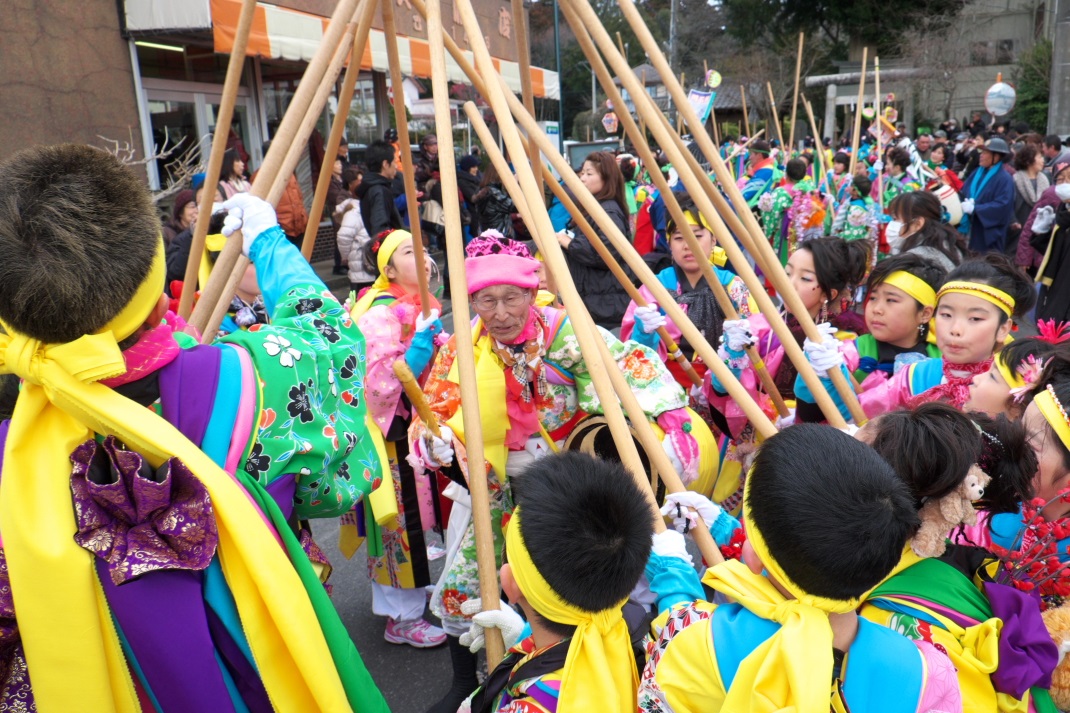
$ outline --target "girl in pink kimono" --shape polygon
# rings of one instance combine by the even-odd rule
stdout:
[[[417,377],[426,371],[434,355],[436,336],[442,334],[439,303],[432,298],[433,308],[425,319],[421,314],[417,270],[411,234],[401,229],[380,234],[369,246],[380,276],[355,304],[351,313],[368,343],[366,366],[365,392],[371,418],[381,435],[392,475],[397,502],[397,518],[381,527],[369,504],[362,513],[345,516],[351,521],[362,521],[368,545],[368,568],[372,583],[372,608],[374,613],[388,618],[384,637],[388,642],[422,648],[438,646],[445,642],[445,632],[423,620],[427,587],[431,582],[425,533],[436,526],[432,489],[426,475],[417,477],[407,459],[409,451],[406,433],[412,417],[411,406],[393,369],[394,363],[402,358]],[[350,530],[342,533],[343,552],[351,556],[357,542]],[[430,259],[425,256],[427,274],[431,273]]]

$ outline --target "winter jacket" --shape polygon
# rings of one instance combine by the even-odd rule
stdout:
[[[973,199],[975,205],[969,221],[969,250],[979,253],[1003,252],[1008,229],[1014,218],[1014,198],[1016,191],[1012,176],[1005,170],[1002,162],[986,169],[981,169],[965,181],[963,197]]]
[[[297,180],[296,175],[291,175],[276,208],[278,222],[284,233],[289,236],[303,236],[307,228],[309,218],[304,203],[304,198]],[[257,171],[252,175],[255,182],[258,172]]]
[[[377,173],[367,173],[357,190],[357,198],[360,202],[360,210],[363,223],[368,234],[373,238],[383,231],[389,229],[400,229],[404,227],[400,214],[395,206],[390,180]]]
[[[1024,223],[1017,249],[1015,264],[1031,267],[1039,267],[1043,254],[1034,250],[1031,244],[1031,239],[1033,235],[1032,227],[1036,217],[1038,210],[1046,206],[1058,207],[1061,202],[1055,192],[1055,186],[1049,186],[1043,192]]]
[[[474,207],[474,197],[479,190],[480,177],[472,175],[466,172],[457,172],[457,182],[459,191],[463,198],[464,202],[463,207],[467,209],[470,219],[469,225],[472,235],[476,235],[481,231]]]
[[[1045,233],[1032,233],[1030,242],[1033,248],[1044,256],[1037,274],[1037,281],[1046,286],[1041,295],[1036,310],[1036,320],[1047,319],[1062,321],[1070,320],[1070,206],[1062,202],[1057,208],[1055,224],[1051,230]]]
[[[577,228],[574,222],[570,222],[568,227],[576,233],[565,252],[569,268],[578,291],[598,325],[610,330],[620,327],[624,315],[631,300],[627,293],[585,236]],[[630,240],[628,215],[614,199],[602,200],[601,205],[618,228]],[[617,250],[599,230],[599,235],[613,257],[620,264],[624,264]]]
[[[504,236],[511,238],[515,236],[511,217],[515,209],[513,202],[500,183],[492,183],[478,191],[473,198],[475,209],[473,217],[474,222],[477,218],[480,228],[480,232],[490,229],[498,230]]]
[[[364,254],[367,246],[371,241],[370,237],[364,226],[360,208],[360,202],[352,197],[341,202],[333,213],[340,220],[340,227],[337,233],[337,243],[338,249],[344,260],[348,261],[348,276],[351,283],[360,284],[373,282],[378,276],[364,270]]]

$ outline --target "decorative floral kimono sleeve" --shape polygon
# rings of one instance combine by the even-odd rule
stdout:
[[[751,315],[750,294],[749,290],[742,279],[736,276],[728,283],[726,290],[728,294],[735,306],[741,318],[746,318]]]
[[[778,188],[773,191],[765,194],[758,200],[758,207],[761,212],[763,231],[770,240],[780,232],[784,213],[793,204],[793,199],[790,193],[783,188]]]
[[[598,331],[623,372],[625,378],[646,414],[652,418],[666,411],[687,406],[687,396],[668,370],[656,352],[633,341],[621,342],[608,331],[599,327]],[[601,413],[602,410],[569,319],[561,327],[547,350],[547,359],[570,373],[575,378],[579,407],[587,413]]]
[[[393,371],[394,362],[405,355],[405,346],[402,341],[402,326],[394,310],[387,305],[376,305],[359,317],[358,325],[366,340],[367,350],[365,392],[369,411],[382,432],[386,433],[397,409],[403,388]]]
[[[423,391],[429,406],[440,422],[445,422],[455,414],[461,405],[460,388],[458,384],[448,381],[448,375],[456,357],[456,345],[455,336],[440,348],[424,384]],[[424,432],[425,427],[418,414],[414,413],[409,432],[411,442],[421,437]]]

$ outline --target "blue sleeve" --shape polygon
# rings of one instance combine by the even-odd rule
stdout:
[[[829,377],[819,378],[822,385],[836,406],[846,422],[852,422],[853,417]],[[794,392],[798,401],[811,404],[815,404],[815,399],[811,391],[801,376],[797,375],[794,386]],[[841,365],[840,369],[849,383],[851,382],[846,365]]]
[[[742,368],[734,366],[732,362],[741,363],[746,356],[746,351],[736,351],[731,349],[725,344],[725,350],[730,358],[724,361],[725,365],[737,380],[738,380],[743,370]],[[712,389],[717,393],[723,395],[727,394],[727,390],[717,377],[715,372],[711,369],[709,372]]]
[[[695,568],[689,563],[677,557],[656,555],[652,551],[645,569],[645,573],[651,592],[655,595],[657,608],[659,614],[679,604],[705,599],[704,591]]]
[[[709,526],[709,530],[718,547],[728,545],[736,531],[742,529],[738,519],[722,508],[721,508],[716,521]]]
[[[290,243],[280,226],[274,226],[257,237],[250,250],[250,258],[256,267],[258,281],[264,300],[267,314],[273,316],[277,302],[288,290],[301,285],[314,285],[325,291],[327,288],[297,247]]]

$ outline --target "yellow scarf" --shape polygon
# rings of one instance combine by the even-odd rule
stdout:
[[[731,598],[759,617],[781,624],[779,631],[759,646],[742,661],[725,698],[724,710],[757,713],[770,713],[783,710],[804,712],[828,711],[833,670],[833,634],[828,618],[829,613],[845,613],[857,610],[868,594],[849,600],[833,600],[809,594],[793,583],[770,553],[749,512],[749,477],[743,505],[748,541],[770,575],[788,590],[794,598],[788,599],[766,577],[755,574],[743,563],[733,559],[709,569],[702,580],[705,584]],[[887,577],[894,575],[919,559],[907,545],[899,563]]]
[[[626,599],[601,612],[588,612],[565,602],[547,583],[532,561],[521,534],[521,508],[514,511],[505,533],[507,558],[517,583],[529,604],[550,621],[577,627],[571,640],[563,670],[557,712],[562,713],[601,711],[607,713],[633,713],[636,709],[636,692],[639,684],[628,627],[620,611]]]
[[[219,530],[220,559],[260,673],[273,705],[280,710],[346,710],[349,705],[324,638],[308,635],[308,623],[317,620],[299,577],[241,486],[171,424],[98,382],[127,371],[118,341],[134,333],[145,321],[162,293],[166,273],[162,242],[149,274],[127,307],[100,332],[65,344],[46,344],[9,329],[0,338],[0,373],[14,374],[24,381],[5,442],[3,486],[0,490],[0,521],[20,632],[32,677],[35,697],[40,710],[79,710],[140,711],[138,699],[90,553],[74,543],[76,528],[70,489],[71,451],[96,433],[114,435],[157,467],[172,456],[180,458],[203,482],[210,494]]]
[[[484,333],[482,320],[477,318],[473,328],[478,400],[485,460],[492,466],[500,482],[505,483],[508,452],[504,440],[509,427],[506,399],[505,365],[493,350],[493,339]],[[445,422],[457,437],[464,443],[463,409],[459,407],[454,415]],[[460,385],[457,359],[453,360],[446,380]],[[473,464],[469,463],[469,478],[473,477],[472,472]]]

